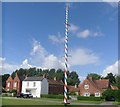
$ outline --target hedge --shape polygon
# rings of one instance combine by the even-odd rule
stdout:
[[[101,97],[97,97],[91,96],[87,97],[83,96],[78,96],[77,99],[80,100],[93,101],[101,101],[103,99]]]
[[[63,99],[65,97],[63,95],[59,94],[60,95],[48,94],[43,94],[42,93],[41,98],[52,98]]]

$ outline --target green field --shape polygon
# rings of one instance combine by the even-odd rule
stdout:
[[[48,102],[41,100],[38,101],[37,99],[13,99],[7,98],[3,98],[2,101],[2,105],[60,105],[60,103],[56,102]]]
[[[38,105],[47,105],[45,106],[50,105],[57,105],[54,107],[64,107],[64,104],[62,104],[63,100],[64,99],[60,99],[46,98],[39,98],[25,99],[21,98],[9,97],[3,97],[2,100],[2,105],[4,106],[8,106],[9,105],[10,106],[11,104],[11,107],[15,106],[14,105],[18,106],[19,105],[25,105],[24,107],[28,106],[26,105],[31,106],[30,105],[32,106],[35,105],[33,106]],[[77,101],[73,100],[75,101],[71,101],[69,106],[66,107],[72,107],[72,105],[84,105],[84,107],[87,107],[88,105],[92,105],[88,107],[100,107],[97,105],[100,105],[105,102],[99,101],[85,101],[75,100]],[[116,102],[114,102],[113,105],[117,105],[120,104],[120,103]]]

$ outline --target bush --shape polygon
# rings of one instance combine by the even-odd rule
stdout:
[[[102,95],[104,99],[108,97],[109,97],[113,96],[117,101],[118,97],[118,90],[116,90],[106,89],[108,90],[104,91]]]
[[[93,94],[89,95],[94,97],[96,95]]]
[[[75,92],[70,92],[69,95],[76,95]]]
[[[63,99],[65,97],[63,95],[59,95],[49,94],[43,94],[42,93],[41,98],[52,98]]]
[[[87,97],[83,96],[78,96],[77,99],[80,100],[93,101],[101,101],[103,99],[101,97],[97,97],[91,96]]]

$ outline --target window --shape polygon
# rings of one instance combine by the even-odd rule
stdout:
[[[17,82],[14,82],[14,87],[17,87]]]
[[[7,86],[10,87],[10,82],[8,82]]]
[[[84,87],[84,89],[89,89],[89,85],[87,84],[85,84]]]
[[[84,96],[90,96],[90,93],[84,93]]]
[[[27,87],[29,87],[29,82],[27,82]]]
[[[95,95],[95,97],[100,97],[100,93],[98,92],[96,92]]]
[[[36,82],[33,82],[33,87],[37,86],[36,85]]]

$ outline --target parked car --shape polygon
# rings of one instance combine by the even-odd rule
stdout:
[[[24,94],[23,98],[33,98],[33,95],[31,94]]]
[[[105,100],[108,101],[115,101],[115,97],[113,96],[109,96],[111,97],[106,97]]]
[[[25,93],[19,93],[15,96],[18,98],[23,98],[24,94]]]

